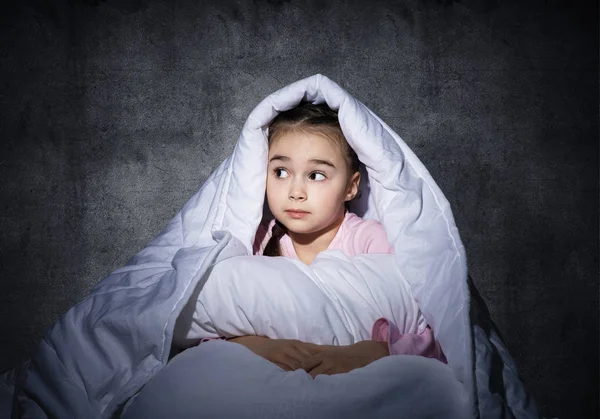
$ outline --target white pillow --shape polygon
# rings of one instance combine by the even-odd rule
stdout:
[[[358,255],[350,258],[338,250],[329,250],[319,254],[309,266],[298,260],[284,257],[242,256],[230,258],[216,264],[212,270],[197,300],[187,339],[197,339],[205,337],[255,335],[266,336],[270,338],[293,339],[319,344],[348,345],[358,341],[370,339],[373,325],[378,318],[384,317],[396,324],[402,333],[420,333],[426,327],[426,323],[397,266],[393,255],[375,254]]]

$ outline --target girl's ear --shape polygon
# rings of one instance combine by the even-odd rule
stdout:
[[[361,177],[360,173],[357,170],[352,176],[349,182],[349,183],[346,196],[345,201],[351,201],[358,194],[360,181]]]

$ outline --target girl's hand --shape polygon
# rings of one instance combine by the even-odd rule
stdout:
[[[358,342],[352,345],[346,346],[328,347],[331,349],[326,349],[308,359],[302,364],[302,368],[306,370],[313,378],[320,374],[334,375],[332,374],[346,373],[354,369],[363,367],[389,354],[387,342],[382,342],[366,340]]]
[[[243,345],[258,355],[275,364],[286,371],[293,371],[302,368],[312,368],[322,361],[316,359],[311,362],[311,358],[331,346],[323,346],[290,339],[271,339],[259,336],[243,336],[228,340]]]

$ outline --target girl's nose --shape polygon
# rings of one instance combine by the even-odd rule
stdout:
[[[289,196],[290,201],[291,200],[298,201],[302,201],[306,199],[305,194],[293,193]]]
[[[290,189],[289,195],[289,199],[292,200],[297,201],[301,201],[306,199],[306,192],[304,186],[299,182],[293,182]]]

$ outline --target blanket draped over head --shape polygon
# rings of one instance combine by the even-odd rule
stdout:
[[[407,282],[414,298],[444,351],[454,378],[461,386],[472,417],[492,418],[537,417],[535,405],[518,377],[514,362],[507,352],[477,295],[470,290],[465,253],[447,200],[427,170],[402,139],[372,111],[327,77],[317,74],[282,88],[264,99],[249,115],[233,152],[211,175],[158,236],[122,267],[103,279],[88,296],[59,319],[41,342],[31,359],[2,375],[0,382],[0,413],[46,417],[108,418],[116,416],[123,405],[159,372],[168,362],[176,319],[195,289],[201,288],[211,267],[232,257],[251,254],[257,228],[263,216],[268,145],[266,140],[268,125],[277,114],[306,101],[316,104],[324,103],[338,112],[340,125],[347,140],[360,159],[363,171],[362,196],[351,209],[364,218],[374,218],[382,224],[394,249],[398,268]]]

